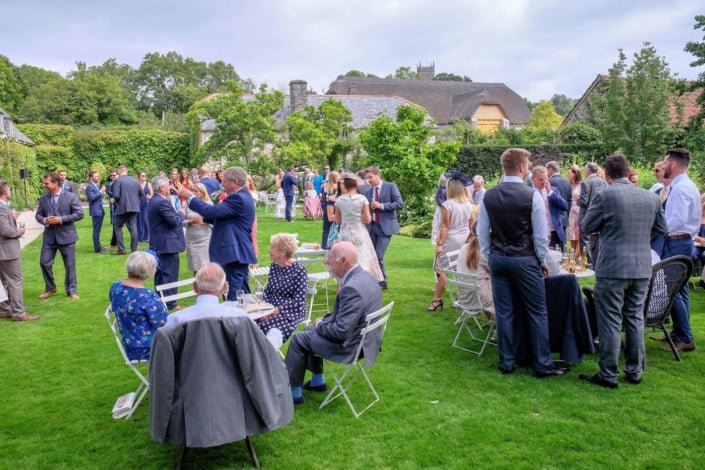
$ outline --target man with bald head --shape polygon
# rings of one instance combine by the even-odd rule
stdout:
[[[381,308],[381,293],[376,279],[358,265],[358,249],[350,242],[345,241],[334,244],[326,259],[330,273],[340,281],[340,289],[331,312],[292,337],[285,361],[289,376],[294,403],[299,404],[303,403],[302,388],[323,393],[327,388],[323,374],[323,358],[339,362],[351,361],[359,345],[360,334],[366,323],[366,316]],[[381,331],[377,330],[368,336],[363,347],[366,367],[374,364],[381,340]],[[303,383],[307,366],[314,374],[309,382]]]

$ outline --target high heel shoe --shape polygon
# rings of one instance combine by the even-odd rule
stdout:
[[[443,299],[436,299],[438,300],[433,300],[426,310],[429,311],[435,311],[439,309],[439,307],[442,312],[444,304],[444,303]]]

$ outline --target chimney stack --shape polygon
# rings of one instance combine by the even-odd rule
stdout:
[[[292,113],[299,111],[305,107],[308,103],[308,89],[307,82],[303,80],[292,80],[289,85],[290,89],[290,105]]]

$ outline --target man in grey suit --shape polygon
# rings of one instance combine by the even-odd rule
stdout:
[[[58,173],[60,182],[60,186],[63,191],[70,192],[78,195],[77,185],[73,182],[67,179],[67,174],[66,170],[61,169]]]
[[[0,180],[0,279],[5,288],[9,300],[0,303],[0,318],[6,318],[15,321],[26,321],[39,320],[39,317],[26,314],[23,299],[23,278],[21,260],[21,251],[19,239],[26,232],[24,227],[18,228],[16,222],[17,216],[15,212],[10,211],[9,202],[11,191],[7,183]]]
[[[387,290],[387,275],[384,260],[385,255],[393,234],[399,233],[399,225],[397,220],[396,211],[403,208],[403,199],[395,183],[381,180],[380,169],[374,166],[367,169],[367,181],[371,187],[365,195],[370,203],[370,210],[373,221],[367,226],[370,237],[375,249],[384,280],[379,283],[383,290]]]
[[[77,195],[61,189],[59,177],[56,173],[49,173],[44,176],[43,185],[47,193],[40,198],[35,217],[36,221],[45,226],[40,259],[40,264],[45,284],[45,291],[39,295],[39,299],[46,299],[53,295],[57,292],[52,269],[57,249],[61,252],[62,258],[65,268],[65,292],[73,300],[80,299],[76,292],[77,284],[75,257],[75,244],[78,239],[78,234],[74,223],[84,217],[83,209]]]
[[[121,165],[118,169],[118,179],[112,184],[112,196],[114,200],[115,208],[114,212],[115,216],[114,231],[117,244],[117,250],[113,255],[125,255],[126,253],[123,237],[122,228],[126,224],[131,237],[131,252],[137,251],[139,239],[137,225],[137,217],[140,211],[140,202],[146,197],[137,180],[127,174],[127,166]]]
[[[327,387],[324,379],[322,357],[340,362],[350,360],[359,346],[360,334],[366,323],[366,316],[381,308],[381,292],[374,277],[359,267],[357,249],[351,242],[343,241],[335,244],[328,254],[326,261],[332,274],[340,280],[340,290],[336,298],[332,312],[292,337],[285,361],[289,376],[293,399],[295,404],[303,403],[302,387],[313,391],[325,391]],[[363,349],[366,365],[371,366],[375,362],[381,341],[381,332],[377,331],[367,337]],[[313,373],[312,379],[304,384],[303,381],[307,365]]]
[[[618,361],[620,353],[622,323],[625,331],[625,363],[624,370],[628,381],[633,384],[640,384],[645,354],[644,341],[644,304],[652,271],[650,244],[651,237],[664,235],[668,230],[658,195],[632,185],[627,178],[629,165],[624,155],[616,154],[606,158],[604,168],[610,185],[596,193],[586,215],[581,224],[581,230],[587,233],[599,232],[602,243],[595,265],[596,276],[595,297],[600,342],[599,347],[599,372],[592,376],[581,374],[579,378],[596,385],[613,389],[618,387]]]
[[[579,210],[578,222],[581,223],[587,212],[597,191],[606,186],[606,182],[598,176],[599,167],[595,162],[590,162],[585,166],[586,179],[581,182],[581,189],[580,198],[578,202]],[[599,235],[581,231],[580,236],[581,249],[590,256],[590,259],[593,264],[598,256],[599,244]]]

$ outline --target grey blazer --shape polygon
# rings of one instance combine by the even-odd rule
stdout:
[[[145,196],[136,179],[128,175],[122,175],[112,184],[112,196],[115,201],[115,215],[122,215],[128,213],[140,213],[140,202]]]
[[[578,220],[582,222],[596,192],[607,185],[606,181],[600,178],[596,175],[592,175],[581,182],[581,190],[580,197],[578,201],[579,211],[579,215]],[[592,232],[584,232],[588,234]]]
[[[252,320],[247,317],[207,318],[158,329],[152,344],[149,369],[150,391],[150,433],[155,442],[183,445],[190,447],[212,447],[240,440],[277,429],[289,423],[293,416],[293,408],[287,372],[278,354]]]
[[[35,220],[44,226],[44,219],[51,215],[57,215],[62,217],[62,223],[58,225],[45,225],[43,243],[55,243],[59,245],[64,245],[75,243],[78,239],[78,234],[74,222],[81,220],[84,216],[83,209],[77,195],[73,193],[62,190],[55,205],[51,202],[51,195],[47,193],[41,197],[35,215]]]
[[[377,279],[358,266],[353,269],[338,293],[331,313],[325,316],[315,328],[316,334],[311,338],[312,350],[323,357],[338,362],[348,362],[353,358],[360,341],[360,333],[366,325],[365,316],[381,308],[382,300],[381,292]],[[362,348],[365,359],[365,364],[368,368],[374,364],[381,345],[381,331],[378,330],[366,337],[366,341]]]
[[[21,249],[19,239],[23,235],[17,227],[15,221],[12,217],[11,212],[6,204],[0,202],[0,260],[11,260],[20,258]]]
[[[384,234],[390,236],[399,232],[399,225],[397,220],[396,211],[403,208],[403,199],[396,184],[391,182],[382,181],[379,196],[380,201],[383,205],[383,209],[380,212],[380,226]],[[374,186],[367,191],[366,196],[369,202],[374,201]],[[368,230],[371,229],[371,224],[368,224]],[[374,210],[370,209],[371,215]]]
[[[596,193],[580,226],[585,233],[600,232],[600,247],[595,269],[597,277],[621,279],[647,279],[651,277],[651,269],[650,238],[665,235],[668,229],[658,195],[654,193],[634,186],[626,178],[622,178]]]

